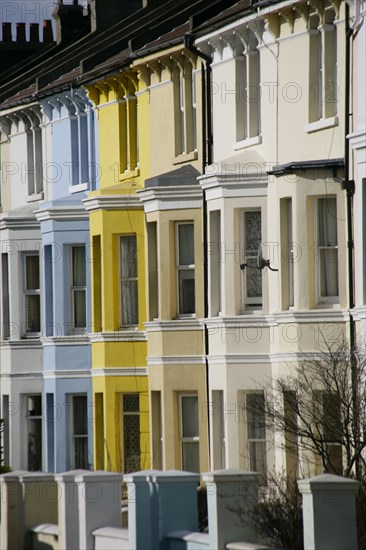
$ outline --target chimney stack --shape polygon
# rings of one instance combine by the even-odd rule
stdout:
[[[26,42],[26,34],[25,23],[23,22],[21,23],[16,23],[16,41],[20,43],[25,42]]]
[[[30,36],[29,41],[33,43],[38,43],[39,41],[39,23],[30,23]]]
[[[51,20],[43,20],[43,34],[42,39],[43,43],[52,43],[53,41],[53,33],[52,24]]]
[[[56,39],[57,43],[61,42],[65,43],[69,42],[78,37],[78,38],[90,32],[90,24],[89,15],[84,15],[82,6],[78,4],[78,0],[73,0],[73,4],[64,5],[62,0],[58,0],[58,3],[52,14],[56,22]]]
[[[12,42],[12,32],[11,23],[9,22],[3,22],[2,25],[2,42]]]

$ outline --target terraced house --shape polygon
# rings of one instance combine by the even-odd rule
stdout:
[[[286,472],[290,477],[321,472],[318,459],[300,450],[295,436],[267,430],[263,388],[291,372],[300,372],[307,357],[345,336],[352,343],[364,335],[365,305],[364,191],[365,138],[364,2],[220,0],[140,1],[120,3],[93,0],[87,10],[76,4],[57,3],[57,40],[6,73],[0,89],[1,155],[2,164],[0,229],[1,267],[0,417],[4,419],[5,462],[14,468],[55,472],[77,467],[126,472],[151,468],[197,471],[231,468],[259,471],[264,486],[269,471]],[[340,471],[343,459],[341,446],[334,440],[328,442]],[[292,416],[291,396],[283,396],[285,415]]]

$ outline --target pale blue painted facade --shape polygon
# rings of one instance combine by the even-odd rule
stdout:
[[[45,412],[43,426],[43,469],[48,472],[60,472],[76,468],[91,468],[93,463],[93,416],[91,370],[91,348],[88,336],[91,325],[89,220],[82,202],[88,191],[96,188],[95,168],[97,164],[95,156],[95,114],[82,90],[73,90],[41,101],[42,109],[46,120],[45,131],[51,152],[46,180],[48,200],[42,204],[36,214],[40,224],[42,246],[41,269],[43,282],[41,286],[43,366],[43,402]]]

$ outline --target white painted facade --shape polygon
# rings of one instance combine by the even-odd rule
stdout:
[[[261,391],[277,377],[286,374],[291,365],[299,365],[305,353],[316,353],[322,346],[322,333],[330,344],[348,333],[349,312],[348,308],[346,195],[334,177],[343,178],[344,136],[345,4],[326,4],[322,12],[313,3],[283,2],[258,11],[197,39],[196,46],[212,56],[213,126],[213,163],[200,179],[207,200],[209,247],[209,318],[207,322],[209,337],[209,400],[212,404],[211,439],[212,468],[253,468],[255,461],[251,447],[256,444],[248,432],[248,395]],[[290,467],[291,459],[285,452],[283,433],[272,436],[267,433],[256,438],[265,441],[267,469],[285,470]],[[330,249],[323,254],[319,224],[331,211],[332,243],[324,243]],[[275,271],[240,268],[241,263],[255,264],[259,242],[263,257]],[[326,276],[318,258],[330,253],[336,258]],[[255,273],[262,273],[262,297],[250,290]],[[251,245],[244,239],[260,217],[261,225]],[[248,255],[248,246],[256,247]]]

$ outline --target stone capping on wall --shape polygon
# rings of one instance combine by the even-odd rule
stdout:
[[[214,548],[220,550],[267,550],[250,522],[239,524],[237,510],[246,511],[249,518],[258,498],[258,473],[228,469],[201,474],[201,479],[206,483],[207,491],[209,532],[204,534],[198,532],[197,485],[200,480],[199,474],[174,470],[167,471],[149,470],[127,474],[122,477],[128,489],[129,530],[121,528],[121,490],[122,474],[102,471],[72,471],[54,475],[40,472],[12,472],[0,476],[1,505],[0,541],[2,550],[21,549],[28,548],[35,535],[42,535],[47,539],[36,537],[37,542],[52,541],[59,547],[77,550],[115,548],[130,550],[144,550],[148,548],[168,548],[172,550],[186,548]],[[359,484],[353,480],[326,474],[297,482],[303,497],[304,537],[304,550],[323,550],[328,547],[334,550],[357,550],[355,497]]]

